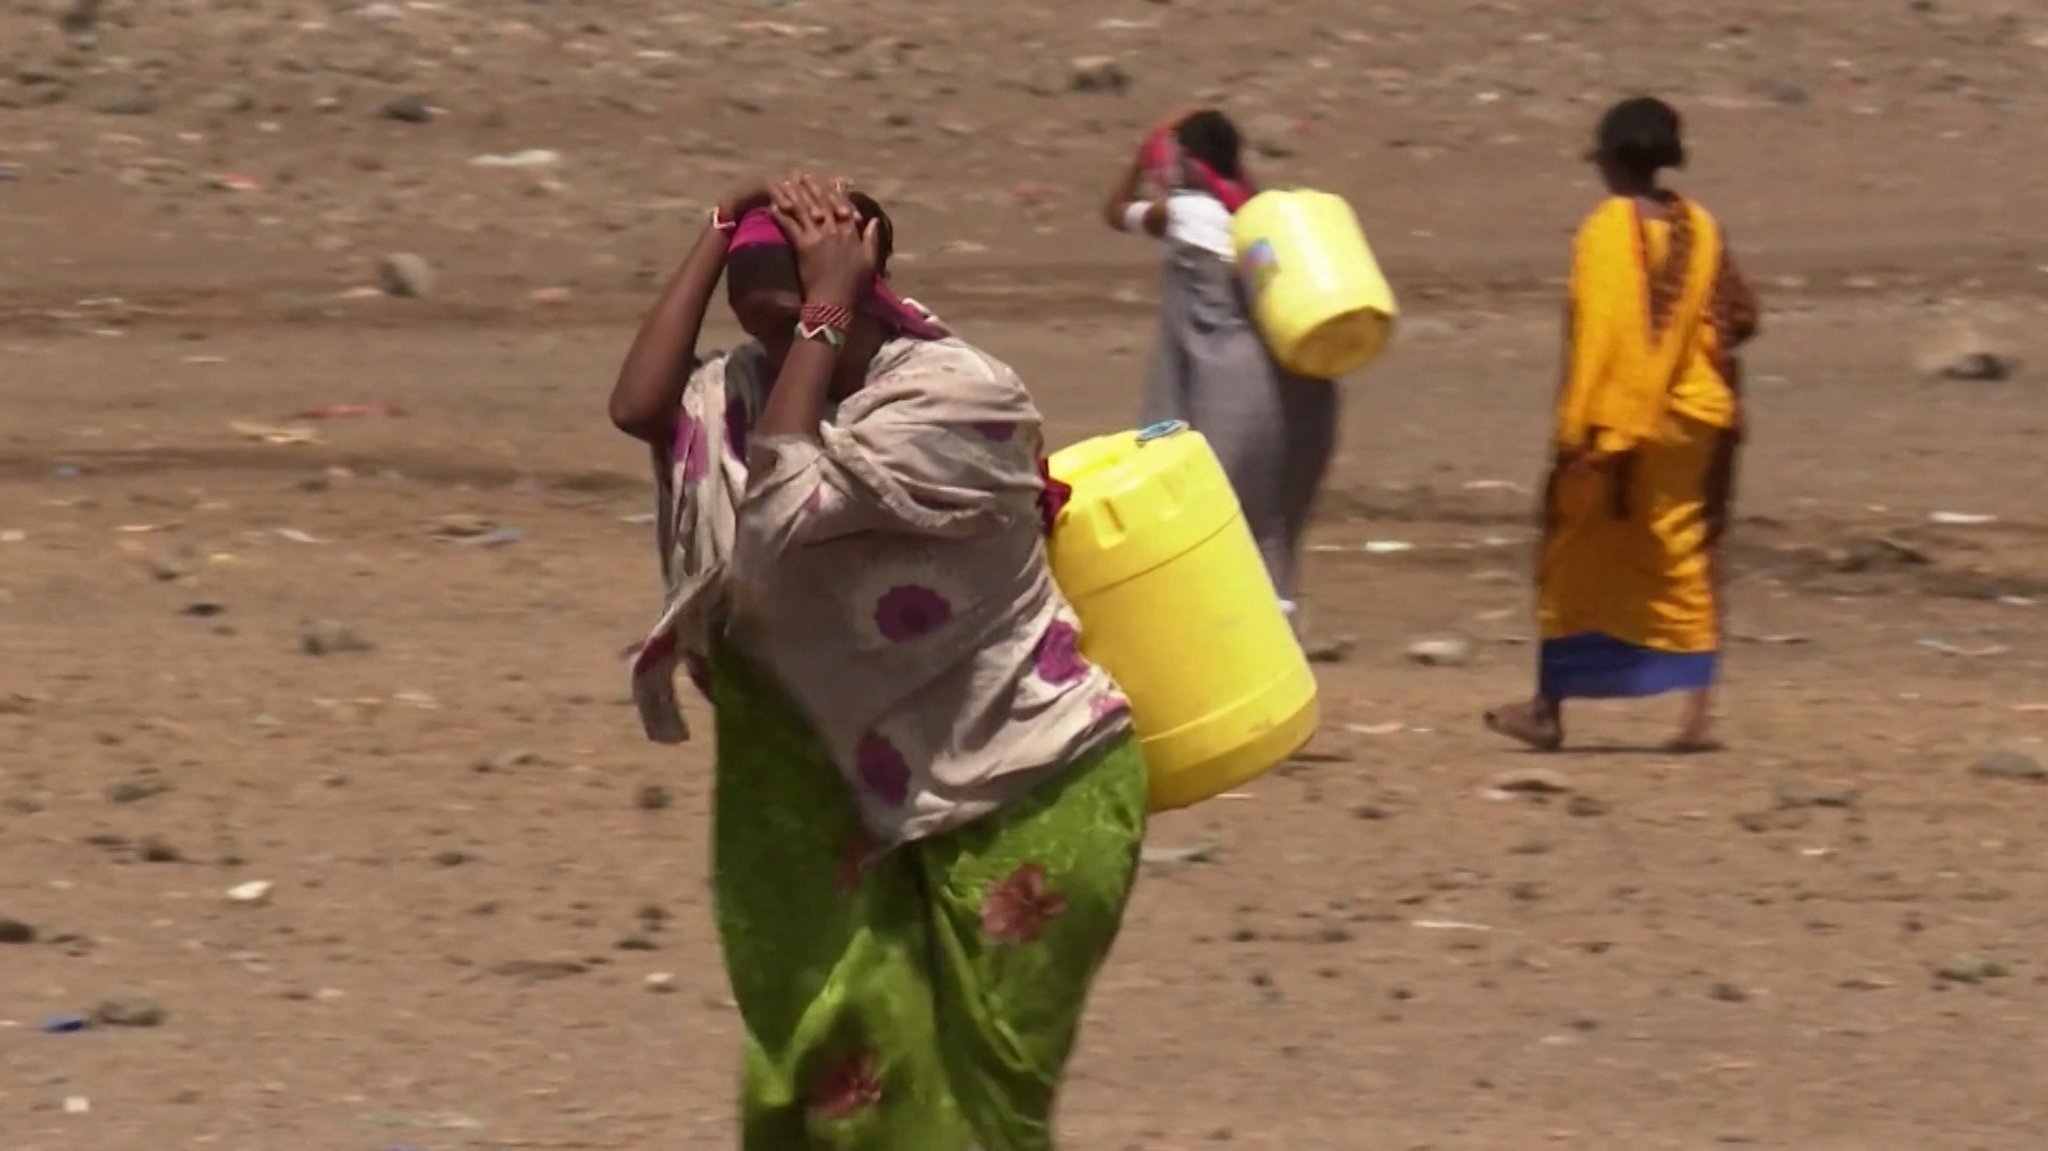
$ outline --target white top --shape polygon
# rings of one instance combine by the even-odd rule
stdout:
[[[1232,236],[1232,215],[1220,200],[1199,192],[1182,190],[1170,193],[1165,201],[1166,221],[1165,238],[1170,242],[1190,246],[1226,260],[1234,259],[1235,251]],[[1141,231],[1143,218],[1149,208],[1149,204],[1138,202],[1127,207],[1124,222],[1126,230]]]

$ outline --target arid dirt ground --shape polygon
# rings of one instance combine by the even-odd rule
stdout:
[[[1341,190],[1356,203],[1409,309],[1398,349],[1348,388],[1342,454],[1315,540],[1313,620],[1352,652],[1322,669],[1327,726],[1306,757],[1236,797],[1163,819],[1127,934],[1102,983],[1063,1115],[1072,1148],[2032,1150],[2047,1138],[2048,862],[2048,504],[2047,170],[2037,153],[2048,102],[2048,14],[2023,0],[1741,0],[1704,9],[1584,0],[1035,3],[220,0],[19,1],[0,14],[0,1139],[4,1151],[621,1149],[731,1146],[737,1038],[706,907],[706,755],[641,742],[618,659],[656,607],[643,459],[604,424],[603,397],[634,320],[717,192],[741,174],[802,164],[855,175],[898,209],[904,286],[1026,374],[1063,442],[1130,420],[1150,334],[1154,254],[1094,222],[1093,204],[1146,125],[1179,103],[1220,99],[1253,129],[1265,178]],[[1588,708],[1573,717],[1585,750],[1542,761],[1486,737],[1477,712],[1527,688],[1529,489],[1539,470],[1567,233],[1594,193],[1577,155],[1603,102],[1647,87],[1687,108],[1698,160],[1682,184],[1721,212],[1769,310],[1750,368],[1754,427],[1736,553],[1726,755],[1678,761],[1654,753],[1669,707]],[[438,273],[425,299],[376,292],[380,257],[415,252]],[[1950,380],[1931,370],[1960,350],[2017,365],[2007,380]],[[1471,642],[1461,667],[1418,667],[1404,653],[1428,638]],[[334,404],[393,405],[401,414],[299,418]]]

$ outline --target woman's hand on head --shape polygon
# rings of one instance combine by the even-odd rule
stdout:
[[[849,185],[842,179],[823,182],[807,173],[797,172],[771,189],[770,208],[796,255],[805,301],[854,306],[875,277],[878,262],[879,224],[875,221],[862,222],[848,196]]]
[[[773,190],[782,178],[770,175],[746,178],[728,190],[717,200],[717,206],[722,217],[734,221],[749,212],[769,206]]]

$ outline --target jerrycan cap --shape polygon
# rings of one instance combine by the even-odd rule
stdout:
[[[1177,419],[1169,419],[1152,424],[1142,429],[1137,433],[1136,442],[1141,445],[1180,434],[1190,429],[1188,423]]]

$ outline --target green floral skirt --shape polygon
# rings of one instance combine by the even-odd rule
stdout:
[[[1134,737],[1124,737],[1018,801],[960,830],[874,856],[848,788],[805,723],[773,684],[730,651],[715,657],[711,678],[717,737],[713,876],[719,931],[733,991],[746,1029],[742,1151],[1039,1151],[1052,1148],[1054,1100],[1079,1029],[1088,990],[1116,937],[1137,873],[1147,810],[1145,768]]]

